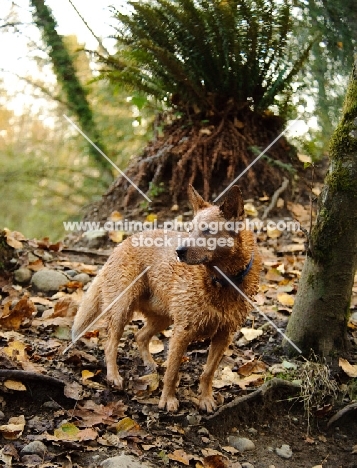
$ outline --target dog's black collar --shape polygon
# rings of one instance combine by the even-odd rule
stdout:
[[[235,284],[241,284],[250,271],[252,267],[254,259],[254,252],[253,250],[249,264],[241,271],[235,275],[231,276],[227,275],[230,280]],[[212,283],[217,285],[224,286],[224,287],[229,285],[229,283],[225,278],[221,277],[212,276]]]

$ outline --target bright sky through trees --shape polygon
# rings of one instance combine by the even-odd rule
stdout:
[[[38,73],[36,64],[33,59],[28,46],[30,41],[38,43],[40,39],[40,34],[37,28],[32,23],[32,17],[30,13],[28,0],[18,0],[17,5],[20,7],[16,9],[20,17],[17,19],[25,24],[20,26],[21,34],[15,34],[11,31],[0,34],[0,50],[2,50],[2,63],[0,69],[0,79],[4,80],[5,87],[14,95],[11,103],[6,104],[20,113],[25,102],[29,103],[30,96],[22,92],[25,84],[13,75],[25,76],[34,75]],[[107,0],[72,0],[75,6],[91,27],[97,36],[101,37],[106,47],[110,49],[115,40],[107,38],[114,32],[111,26],[112,22],[110,4],[120,8],[119,2]],[[95,50],[98,46],[97,42],[75,11],[68,0],[48,0],[47,4],[52,10],[57,21],[59,33],[65,35],[76,35],[80,44],[84,43],[87,48]],[[1,0],[0,16],[6,19],[11,7],[11,0]],[[54,80],[52,73],[49,69],[48,80]]]

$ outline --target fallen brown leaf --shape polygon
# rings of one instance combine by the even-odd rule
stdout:
[[[192,459],[192,456],[188,455],[184,450],[180,449],[179,450],[175,450],[173,453],[169,454],[168,453],[168,458],[172,460],[177,461],[187,466],[190,464],[190,460]]]
[[[357,365],[354,365],[350,364],[347,360],[343,358],[339,358],[339,365],[342,369],[348,376],[352,378],[356,378],[357,376]]]
[[[0,326],[3,328],[13,330],[18,330],[24,320],[32,318],[32,314],[36,312],[36,308],[32,301],[26,297],[21,298],[11,311],[7,303],[2,311],[0,319]]]

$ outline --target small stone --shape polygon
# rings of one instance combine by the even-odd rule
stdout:
[[[199,424],[201,419],[202,418],[198,415],[191,414],[187,416],[187,420],[189,424],[194,426]]]
[[[28,444],[24,446],[21,452],[25,454],[35,454],[41,456],[42,456],[46,453],[47,449],[46,445],[43,442],[39,441],[33,441]]]
[[[36,305],[37,312],[39,316],[43,316],[42,315],[46,310],[48,310],[48,306],[47,308],[46,306],[39,304]]]
[[[21,462],[26,466],[41,466],[43,463],[43,457],[36,454],[29,454],[22,457],[21,458]]]
[[[0,412],[0,420],[1,420],[5,419],[5,415],[1,410]]]
[[[39,250],[34,251],[34,254],[41,258],[46,262],[52,261],[53,260],[53,256],[48,252],[41,249],[37,249]]]
[[[252,464],[248,462],[245,462],[241,464],[241,467],[244,468],[254,468],[254,464],[253,466]]]
[[[209,431],[204,427],[203,427],[198,430],[198,434],[205,435],[209,435]]]
[[[31,281],[33,286],[38,290],[44,292],[57,292],[63,286],[68,283],[68,278],[62,273],[57,271],[44,268],[44,269],[36,272],[33,276]]]
[[[81,273],[72,277],[72,280],[75,281],[82,282],[84,285],[91,281],[91,279],[89,275],[85,273]]]
[[[252,427],[248,429],[248,433],[253,434],[251,435],[256,435],[258,433],[257,429],[256,429]]]
[[[249,451],[255,449],[255,444],[249,439],[244,437],[230,436],[229,435],[228,440],[229,444],[241,452]]]
[[[64,273],[68,276],[72,278],[77,275],[80,274],[75,270],[66,270]]]
[[[104,468],[151,468],[152,465],[147,464],[139,460],[133,456],[129,455],[122,454],[122,455],[106,459],[100,464]]]
[[[31,252],[30,251],[27,257],[27,258],[29,262],[30,263],[31,263],[35,262],[39,260],[39,257],[35,255]]]
[[[289,445],[283,444],[280,448],[276,448],[276,452],[280,457],[285,459],[289,459],[292,457],[293,453]]]
[[[43,407],[53,409],[59,409],[61,406],[55,401],[50,400],[48,401],[47,401],[43,403]]]
[[[14,278],[16,282],[21,284],[28,283],[31,279],[32,273],[28,268],[22,267],[14,271]]]

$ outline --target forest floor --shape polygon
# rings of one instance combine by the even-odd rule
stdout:
[[[350,355],[328,365],[311,356],[310,360],[285,357],[281,344],[282,336],[266,319],[264,313],[279,329],[284,330],[291,312],[305,256],[303,233],[264,229],[257,237],[264,264],[259,292],[256,298],[257,310],[250,313],[243,329],[236,334],[219,367],[214,380],[214,389],[219,408],[215,414],[207,416],[197,410],[197,390],[199,375],[207,356],[208,342],[199,342],[191,344],[182,364],[179,388],[180,409],[175,415],[157,409],[171,329],[164,331],[151,342],[151,350],[159,366],[157,374],[145,374],[133,336],[143,323],[139,314],[127,328],[119,346],[119,366],[126,383],[124,391],[116,391],[106,384],[103,353],[104,327],[101,321],[67,352],[62,353],[70,341],[70,330],[77,304],[109,254],[109,250],[99,250],[67,248],[60,243],[25,239],[18,233],[7,233],[7,242],[13,249],[13,271],[1,277],[0,346],[0,464],[17,467],[100,467],[114,467],[137,466],[216,468],[357,468],[357,422],[354,403],[357,392],[357,323],[354,319],[357,306],[357,277],[355,283],[348,331],[351,348]],[[309,207],[296,203],[289,206],[291,212],[306,228],[310,219]],[[42,271],[49,282],[49,270],[65,279],[53,286],[34,279]],[[265,208],[257,206],[250,200],[247,209],[249,216],[259,217]],[[131,455],[128,462],[107,460],[121,454]]]

